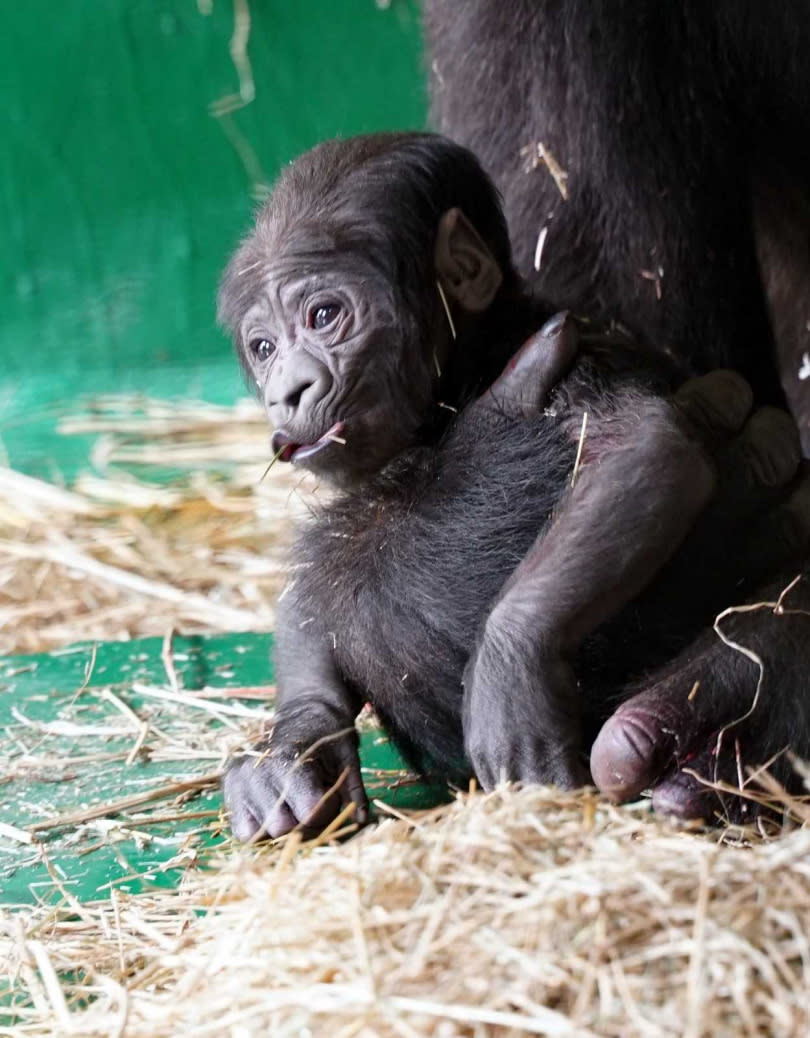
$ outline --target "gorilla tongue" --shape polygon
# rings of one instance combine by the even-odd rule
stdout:
[[[338,421],[317,440],[313,443],[303,444],[297,441],[283,429],[277,430],[272,434],[271,447],[273,454],[283,462],[300,461],[310,458],[333,442],[343,431],[344,425],[343,421]]]

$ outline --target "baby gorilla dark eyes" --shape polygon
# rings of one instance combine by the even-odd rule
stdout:
[[[343,305],[337,302],[328,301],[311,306],[307,312],[306,321],[307,328],[318,331],[328,329],[338,321],[344,311]],[[275,352],[277,346],[271,340],[264,338],[251,339],[249,348],[254,358],[259,362],[267,362]]]
[[[267,339],[253,339],[250,344],[250,349],[253,355],[261,362],[268,360],[275,351],[275,344]]]
[[[343,311],[341,304],[334,302],[327,302],[325,303],[320,303],[310,308],[307,315],[307,326],[312,329],[317,330],[323,330],[334,324],[338,319]]]

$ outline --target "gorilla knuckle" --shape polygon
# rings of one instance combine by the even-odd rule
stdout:
[[[700,430],[711,433],[736,431],[741,428],[753,405],[753,392],[748,382],[736,372],[728,369],[720,369],[691,380],[676,393],[676,399],[689,418]]]
[[[746,427],[747,453],[752,473],[757,481],[767,487],[778,486],[788,482],[795,474],[801,460],[801,450],[798,430],[791,416],[778,408],[764,407],[753,415]]]

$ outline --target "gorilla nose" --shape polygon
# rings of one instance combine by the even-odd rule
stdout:
[[[297,409],[305,392],[310,389],[313,384],[312,380],[302,380],[289,388],[282,400],[283,404],[293,410]]]
[[[331,384],[331,378],[327,368],[317,360],[306,353],[297,353],[285,359],[285,363],[272,372],[267,384],[265,400],[268,412],[275,426],[281,425],[290,421],[293,417],[300,416],[306,418],[308,411],[325,396]]]

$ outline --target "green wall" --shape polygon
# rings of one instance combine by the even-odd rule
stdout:
[[[217,276],[232,245],[247,225],[260,182],[270,180],[280,165],[324,137],[387,128],[425,125],[418,10],[413,0],[394,0],[387,6],[362,0],[4,0],[0,38],[0,83],[6,130],[0,157],[0,447],[15,465],[49,474],[56,467],[69,477],[76,460],[52,435],[52,413],[71,408],[83,392],[143,390],[156,395],[186,394],[227,401],[242,390],[229,347],[213,322]],[[221,119],[211,115],[211,104],[239,90],[239,78],[229,52],[235,12],[247,5],[252,16],[248,53],[255,85],[255,101]]]

